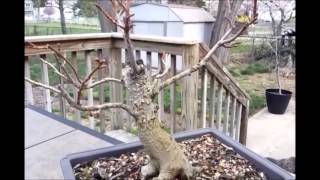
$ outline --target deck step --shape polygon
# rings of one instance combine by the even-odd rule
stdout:
[[[109,136],[123,142],[127,143],[132,142],[139,141],[139,138],[135,135],[131,133],[124,131],[126,130],[119,129],[121,130],[116,130],[110,131],[105,133],[105,135]]]

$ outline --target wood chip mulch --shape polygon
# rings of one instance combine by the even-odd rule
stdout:
[[[236,153],[230,148],[221,143],[211,135],[204,135],[200,137],[183,141],[179,143],[184,149],[184,152],[193,166],[201,168],[201,172],[193,179],[199,180],[214,179],[267,179],[263,172],[257,170],[245,159]],[[117,157],[107,157],[88,162],[77,164],[73,169],[77,180],[138,180],[140,175],[140,170],[143,165],[147,164],[147,160],[145,152],[142,150],[137,151],[139,152],[122,154]]]

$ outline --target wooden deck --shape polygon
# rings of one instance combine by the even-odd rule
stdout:
[[[42,179],[40,180],[49,179],[63,179],[62,172],[60,166],[60,160],[68,154],[106,147],[121,143],[121,142],[85,127],[78,124],[72,121],[67,120],[38,108],[31,106],[27,106],[25,109],[25,179]]]

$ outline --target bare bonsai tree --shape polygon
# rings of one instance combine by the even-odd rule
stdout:
[[[249,25],[255,22],[257,18],[256,10],[256,0],[253,1],[254,7],[253,15],[248,23],[244,24],[235,34],[232,34],[232,28],[228,29],[222,37],[198,63],[174,76],[165,80],[161,80],[168,71],[168,63],[166,63],[164,58],[161,66],[161,70],[155,74],[149,73],[142,62],[134,60],[133,47],[130,37],[130,29],[133,27],[130,18],[134,15],[129,13],[129,0],[125,0],[121,2],[112,0],[115,9],[117,5],[121,6],[123,18],[121,22],[113,18],[97,4],[97,8],[104,14],[105,18],[123,30],[125,46],[128,51],[127,63],[124,69],[124,75],[123,79],[116,79],[107,77],[96,82],[88,83],[94,73],[105,65],[106,61],[102,59],[96,59],[97,67],[83,79],[80,79],[72,64],[62,55],[60,51],[49,45],[43,46],[36,46],[30,42],[31,47],[36,48],[47,48],[53,51],[56,57],[58,68],[44,59],[40,59],[52,68],[55,73],[78,89],[77,98],[75,101],[61,85],[56,88],[25,78],[26,81],[35,85],[40,86],[60,95],[73,107],[79,110],[94,112],[112,108],[121,108],[128,112],[135,120],[138,127],[138,135],[144,146],[145,151],[149,157],[149,163],[141,168],[141,179],[146,179],[151,178],[161,180],[170,180],[175,178],[184,179],[194,179],[197,168],[192,167],[180,146],[162,127],[157,115],[158,107],[152,100],[161,90],[178,80],[199,70],[209,62],[211,56],[220,46],[229,47],[231,42],[235,40]],[[107,103],[89,106],[80,103],[82,91],[110,81],[119,83],[123,83],[128,90],[130,96],[129,101],[130,106],[120,103]],[[66,66],[70,66],[71,71],[67,71]]]

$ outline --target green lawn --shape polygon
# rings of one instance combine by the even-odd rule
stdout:
[[[61,32],[61,28],[60,24],[55,22],[50,22],[52,23],[29,23],[25,24],[25,36],[32,36],[45,35],[49,35],[62,34]],[[68,24],[66,24],[67,34],[71,34],[88,33],[93,33],[100,32],[100,27],[92,25],[69,24]]]

